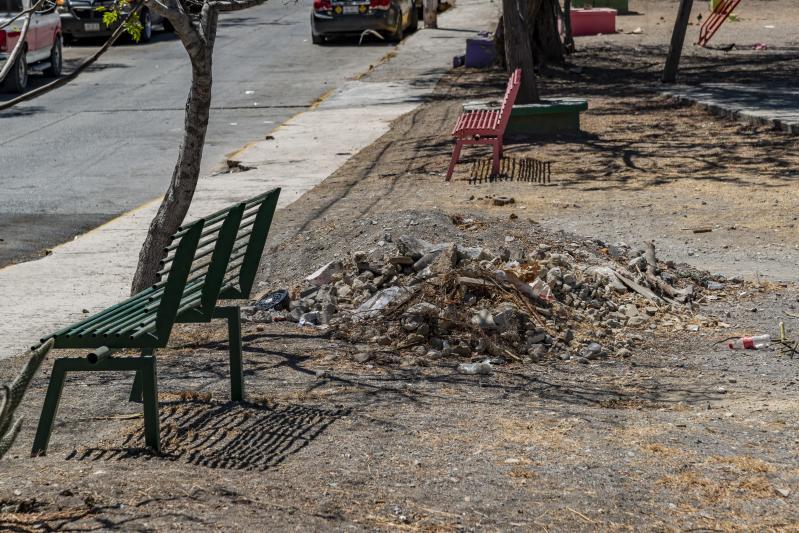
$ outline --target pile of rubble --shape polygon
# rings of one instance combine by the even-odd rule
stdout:
[[[484,248],[445,243],[434,244],[405,234],[393,244],[389,235],[373,253],[355,252],[348,261],[336,261],[326,264],[289,292],[291,297],[263,300],[249,309],[245,319],[258,322],[285,321],[329,329],[333,337],[367,345],[371,348],[355,356],[363,363],[382,351],[430,360],[447,357],[492,361],[541,361],[549,357],[585,361],[610,356],[629,357],[632,348],[643,340],[645,331],[657,329],[659,323],[687,325],[695,317],[692,305],[706,288],[696,285],[697,277],[671,264],[656,261],[653,244],[637,251],[595,243],[590,247],[575,242],[555,247],[542,243],[532,250],[525,250],[510,238],[496,256]],[[486,368],[479,364],[461,365],[466,372],[479,373]]]

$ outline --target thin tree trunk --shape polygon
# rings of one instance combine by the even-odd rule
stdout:
[[[528,30],[531,42],[531,47],[534,59],[537,64],[564,63],[563,45],[560,38],[557,25],[559,5],[557,0],[528,0],[528,8],[526,16]]]
[[[423,12],[424,28],[437,28],[437,14],[438,0],[423,0]]]
[[[693,0],[681,0],[679,5],[678,12],[674,27],[667,59],[662,77],[663,83],[675,83],[679,64],[684,43],[684,40],[692,8]]]
[[[164,249],[169,243],[169,237],[177,231],[189,209],[198,180],[209,116],[211,102],[213,45],[216,31],[216,10],[210,9],[203,12],[214,19],[206,22],[207,26],[205,38],[190,42],[187,47],[192,65],[192,79],[186,106],[184,125],[184,135],[170,184],[157,213],[151,223],[143,246],[140,252],[138,266],[132,283],[131,294],[140,292],[155,282]]]
[[[500,15],[494,34],[494,46],[498,64],[503,70],[507,70],[507,66],[505,50],[505,43],[504,30],[503,17]]]
[[[508,71],[512,72],[517,68],[522,68],[522,82],[516,100],[518,104],[534,103],[539,101],[539,97],[535,77],[533,57],[528,33],[525,29],[525,22],[522,17],[522,13],[520,4],[521,0],[503,0],[503,15],[505,54]]]
[[[563,15],[564,37],[564,47],[568,53],[574,53],[576,49],[573,37],[571,23],[571,10],[572,0],[564,0]]]

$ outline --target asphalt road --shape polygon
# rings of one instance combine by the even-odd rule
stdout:
[[[51,247],[161,195],[168,185],[181,137],[185,101],[191,75],[187,55],[174,35],[161,33],[147,45],[122,44],[111,49],[95,66],[69,85],[0,114],[0,266],[37,257]],[[221,17],[214,59],[214,97],[204,157],[203,174],[213,173],[224,165],[225,157],[248,142],[261,139],[284,120],[308,108],[318,98],[381,59],[392,47],[378,41],[360,46],[352,40],[321,47],[310,43],[310,1],[273,0],[261,7]],[[65,49],[67,68],[92,52],[102,42],[80,43]],[[13,95],[0,94],[0,101],[10,99]]]

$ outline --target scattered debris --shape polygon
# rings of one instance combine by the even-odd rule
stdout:
[[[471,359],[470,363],[500,364],[505,361],[542,362],[547,359],[573,360],[583,363],[610,356],[629,357],[644,338],[639,331],[666,328],[682,331],[717,326],[717,319],[695,315],[692,305],[711,279],[657,260],[653,242],[633,252],[625,244],[607,245],[603,243],[532,244],[519,238],[507,239],[497,251],[450,242],[433,243],[406,233],[393,239],[387,230],[371,251],[354,251],[347,260],[329,262],[290,290],[291,298],[287,308],[264,310],[257,305],[244,310],[244,319],[257,322],[290,321],[327,330],[332,338],[349,341],[360,347],[353,361],[399,356],[414,359]],[[475,219],[453,217],[452,222],[461,227],[479,224]],[[457,371],[470,374],[468,365]]]

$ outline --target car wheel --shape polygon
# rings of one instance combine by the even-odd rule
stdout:
[[[56,40],[51,50],[50,57],[50,67],[44,70],[44,75],[52,77],[57,77],[61,75],[63,62],[62,51],[61,37],[57,36]]]
[[[315,45],[321,45],[325,44],[325,39],[323,35],[317,35],[319,34],[312,33],[312,43]]]
[[[140,21],[142,28],[140,38],[140,43],[147,43],[151,40],[153,31],[152,26],[152,18],[149,10],[142,10],[140,17]]]
[[[7,91],[15,93],[22,93],[27,89],[28,79],[28,72],[27,63],[25,59],[26,51],[24,47],[3,83],[3,86]]]
[[[419,13],[415,5],[412,5],[410,16],[410,21],[407,30],[409,33],[414,32],[418,30]]]
[[[396,29],[389,37],[389,41],[393,42],[398,43],[403,40],[404,34],[403,27],[403,23],[401,11],[399,11],[397,17],[397,24]]]

